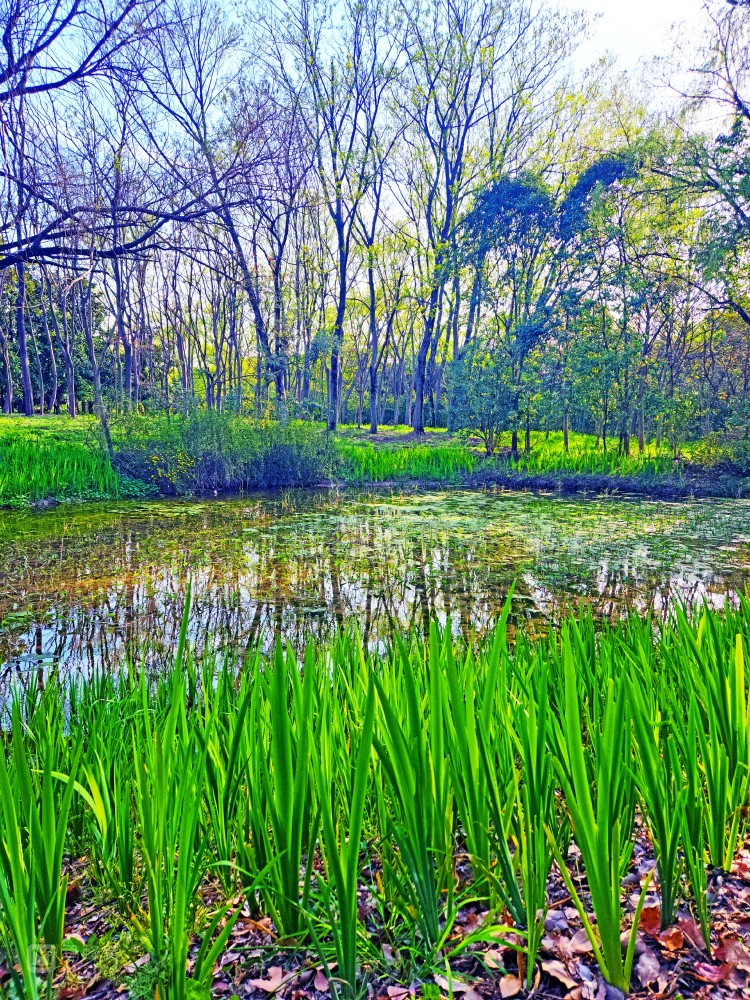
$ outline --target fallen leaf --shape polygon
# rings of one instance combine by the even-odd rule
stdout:
[[[393,986],[389,986],[387,989],[387,996],[392,1000],[403,1000],[410,995],[410,991],[408,988]]]
[[[542,949],[564,960],[569,960],[574,957],[571,945],[571,937],[566,934],[556,933],[545,935],[541,943]]]
[[[674,925],[660,932],[657,937],[660,944],[670,952],[676,952],[683,948],[684,944],[684,935],[682,930],[677,926]]]
[[[570,940],[570,947],[572,954],[579,955],[592,953],[593,949],[587,933],[582,927],[574,934]]]
[[[642,986],[647,986],[657,980],[661,970],[661,964],[654,952],[650,949],[646,947],[639,957],[635,967],[635,971]]]
[[[700,927],[692,918],[686,917],[678,917],[678,925],[685,937],[693,947],[700,951],[705,951],[705,944]]]
[[[483,960],[488,968],[496,970],[504,968],[503,956],[501,951],[495,949],[491,949],[483,954]]]
[[[713,984],[718,984],[725,980],[731,971],[731,966],[726,963],[716,966],[707,963],[697,962],[693,967],[693,971],[697,978],[705,982]]]
[[[433,976],[435,983],[446,993],[465,993],[470,989],[470,985],[459,979],[454,978],[450,979],[437,974]]]
[[[743,944],[735,938],[728,937],[723,938],[721,942],[713,952],[713,958],[718,961],[736,966],[746,971],[750,969],[750,954]]]
[[[151,955],[145,954],[134,961],[125,967],[124,970],[127,974],[132,974],[145,965],[149,963]]]
[[[329,988],[329,983],[327,978],[321,970],[318,970],[315,975],[313,985],[315,990],[319,992],[327,992]]]
[[[647,933],[653,935],[657,935],[660,929],[661,919],[661,910],[658,904],[643,905],[639,922],[639,926]]]
[[[522,989],[522,984],[519,977],[512,974],[508,974],[500,979],[499,984],[499,989],[501,997],[506,1000],[519,994]]]
[[[570,990],[578,985],[577,981],[570,976],[562,962],[558,960],[542,961],[542,968],[546,973],[559,981]]]
[[[560,910],[550,909],[546,915],[544,923],[545,930],[550,931],[563,931],[569,929],[569,924],[567,918]]]
[[[257,979],[249,980],[249,985],[268,993],[274,993],[279,990],[281,986],[295,978],[297,974],[296,972],[289,973],[285,975],[281,967],[272,967],[268,969],[268,979]]]

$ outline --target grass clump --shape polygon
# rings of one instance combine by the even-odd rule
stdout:
[[[638,915],[625,905],[636,877],[640,907],[654,878],[659,884],[665,924],[682,904],[691,906],[710,940],[711,911],[705,887],[708,863],[728,869],[747,826],[750,737],[744,657],[750,636],[750,600],[733,609],[676,615],[656,634],[649,619],[634,618],[598,631],[589,615],[571,619],[545,639],[508,641],[507,611],[487,641],[472,649],[433,626],[427,639],[396,636],[390,649],[367,654],[351,629],[327,645],[308,644],[302,660],[280,645],[268,656],[253,648],[240,665],[207,657],[196,664],[187,642],[187,606],[171,671],[152,677],[136,665],[120,676],[102,674],[13,688],[6,696],[6,736],[0,768],[0,963],[14,968],[13,996],[37,998],[54,975],[64,949],[66,857],[87,858],[95,899],[121,909],[123,923],[149,953],[148,990],[173,1000],[210,996],[215,962],[227,947],[244,906],[256,922],[265,919],[278,950],[315,950],[334,992],[354,1000],[372,976],[408,983],[442,977],[459,955],[488,942],[506,941],[518,954],[518,973],[529,990],[536,981],[552,859],[556,859],[604,977],[623,992],[629,990]],[[633,872],[638,804],[656,857],[656,873]],[[463,908],[473,905],[484,915],[473,930],[453,933]]]
[[[138,492],[132,483],[122,480],[112,467],[106,451],[96,432],[96,426],[88,420],[72,432],[62,417],[24,421],[20,418],[0,418],[0,506],[22,507],[48,500],[90,500],[115,499]]]
[[[412,481],[455,482],[475,470],[477,455],[470,449],[458,444],[424,444],[377,446],[370,443],[356,443],[342,439],[337,441],[336,447],[341,463],[341,475],[349,482],[360,484],[393,481]]]
[[[573,474],[655,478],[681,474],[682,462],[676,460],[669,449],[658,449],[652,444],[647,445],[641,454],[635,447],[628,456],[621,452],[615,443],[610,443],[606,451],[600,441],[591,435],[570,433],[568,451],[564,446],[563,435],[559,432],[532,432],[531,437],[531,448],[528,454],[520,452],[517,459],[511,462],[512,467],[532,475],[560,472]],[[500,444],[506,444],[504,435]]]

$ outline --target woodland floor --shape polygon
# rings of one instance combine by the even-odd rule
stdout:
[[[661,932],[658,894],[649,894],[640,919],[631,995],[636,998],[688,997],[709,1000],[750,997],[750,835],[729,874],[709,873],[709,897],[712,913],[712,948],[707,952],[699,928],[686,908],[680,909],[676,924]],[[131,1000],[148,995],[148,955],[141,954],[123,919],[112,909],[94,901],[84,862],[69,864],[70,884],[66,936],[80,940],[82,955],[67,955],[67,966],[57,979],[60,1000],[101,999],[118,995]],[[268,919],[253,919],[245,909],[214,972],[212,996],[247,1000],[269,1000],[270,996],[293,1000],[326,1000],[332,993],[318,958],[311,950],[280,948]],[[607,987],[599,975],[586,934],[559,874],[554,867],[547,892],[550,902],[532,995],[543,1000],[609,1000],[622,995]],[[425,995],[435,998],[453,995],[462,1000],[500,1000],[523,995],[515,950],[501,942],[472,945],[451,963],[451,983],[444,965],[424,970],[424,977],[407,984],[372,972],[365,987],[370,1000],[408,1000]],[[633,914],[642,882],[654,864],[652,847],[644,834],[639,832],[635,845],[632,868],[624,883],[626,912]],[[475,931],[488,914],[470,905],[459,913],[451,943]],[[360,916],[377,940],[378,932],[372,917],[374,909],[368,887],[360,887]],[[203,892],[206,906],[219,901],[217,888],[208,884]],[[388,944],[381,944],[385,964],[397,960]],[[572,848],[569,860],[575,879],[576,851]]]

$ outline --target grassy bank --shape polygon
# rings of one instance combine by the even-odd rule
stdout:
[[[707,981],[729,985],[728,909],[742,884],[742,867],[730,874],[747,832],[750,750],[746,656],[750,639],[750,602],[735,611],[676,618],[655,637],[650,621],[635,618],[597,634],[590,619],[570,620],[546,640],[508,643],[504,620],[484,645],[471,651],[434,629],[427,644],[395,637],[392,654],[366,655],[351,632],[325,648],[308,647],[301,661],[280,648],[268,659],[251,650],[243,665],[193,660],[186,643],[186,616],[170,674],[149,678],[135,666],[127,673],[16,687],[6,704],[4,753],[0,757],[0,944],[4,995],[34,998],[100,978],[104,997],[121,983],[131,996],[176,1000],[308,990],[303,996],[401,995],[403,988],[433,999],[459,993],[511,996],[535,988],[552,997],[597,987],[597,972],[616,989],[649,991],[649,984],[678,975],[683,996]]]
[[[31,420],[13,417],[0,419],[0,505],[21,506],[53,499],[60,500],[112,499],[137,491],[133,484],[128,484],[113,470],[97,433],[97,425],[91,419],[83,418],[75,422],[60,418],[35,418]]]
[[[450,437],[443,431],[434,431],[416,440],[407,427],[388,430],[373,438],[357,428],[343,428],[338,435],[327,435],[322,426],[298,421],[283,424],[202,412],[191,417],[135,416],[112,421],[114,465],[109,460],[98,425],[92,418],[0,418],[0,505],[21,506],[53,500],[115,499],[128,496],[209,494],[266,488],[316,485],[331,480],[353,485],[384,483],[451,484],[546,490],[641,493],[665,497],[750,495],[750,480],[728,467],[699,464],[700,449],[688,448],[681,459],[652,446],[624,457],[589,436],[571,434],[569,451],[564,450],[561,433],[532,432],[530,452],[511,459],[509,434],[501,438],[497,454],[487,458],[477,440]]]
[[[98,423],[94,418],[0,418],[0,506],[42,505],[49,501],[75,501],[163,495],[194,495],[268,488],[314,485],[329,477],[338,463],[327,438],[320,427],[298,422],[283,424],[237,418],[223,414],[203,413],[188,418],[149,416],[134,416],[110,421],[114,461],[110,460]]]

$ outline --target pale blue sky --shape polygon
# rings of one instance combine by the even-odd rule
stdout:
[[[703,12],[704,0],[559,0],[561,5],[574,9],[584,9],[593,14],[600,12],[602,16],[594,30],[594,36],[585,49],[586,61],[590,61],[607,48],[617,55],[621,68],[630,70],[634,68],[640,58],[666,54],[669,50],[670,27],[675,22],[685,22],[691,38],[697,41],[705,16]]]

